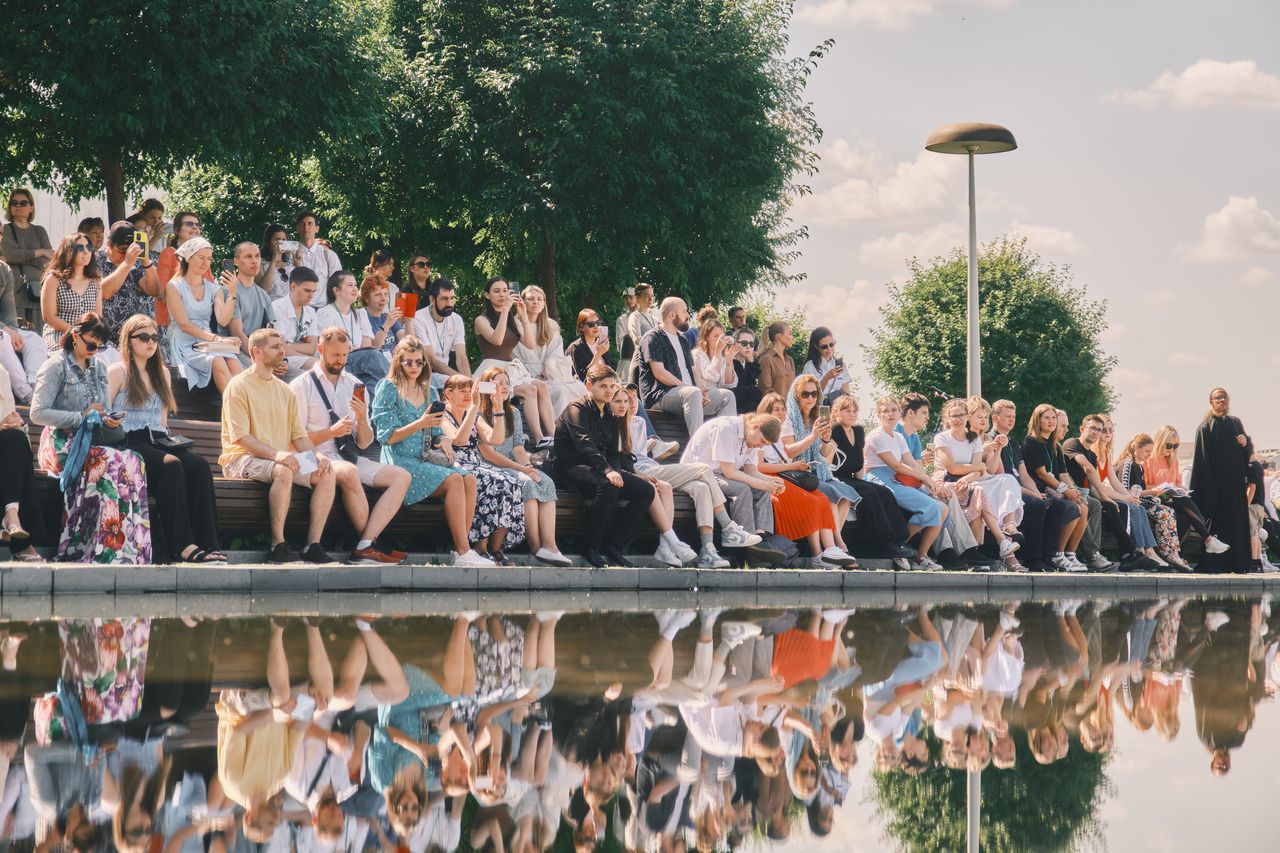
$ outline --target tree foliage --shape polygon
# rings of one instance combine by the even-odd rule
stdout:
[[[165,180],[188,161],[234,169],[249,164],[286,163],[317,148],[357,143],[380,107],[380,62],[367,5],[353,0],[312,0],[304,5],[286,0],[207,0],[195,7],[177,0],[38,0],[3,4],[0,19],[6,49],[0,52],[0,176],[23,178],[58,192],[71,204],[106,191],[112,217],[123,216],[124,194]]]
[[[1017,746],[1016,766],[1009,770],[985,769],[981,775],[982,800],[980,850],[992,853],[1066,850],[1100,840],[1101,828],[1094,812],[1112,787],[1104,772],[1105,755],[1084,751],[1073,737],[1067,757],[1050,765],[1038,764],[1021,733],[1015,739]],[[873,794],[887,833],[909,851],[965,850],[967,829],[967,774],[946,768],[936,763],[915,777],[899,771],[873,773]],[[934,757],[941,749],[933,742]]]
[[[1109,411],[1115,399],[1106,377],[1116,360],[1103,351],[1099,337],[1107,326],[1106,303],[1089,301],[1085,287],[1074,284],[1069,268],[1045,263],[1026,247],[1025,239],[1001,239],[982,247],[979,254],[980,330],[984,397],[989,400],[1012,399],[1024,419],[1038,403],[1051,402],[1078,418],[1086,413]],[[902,285],[890,284],[888,303],[881,308],[882,325],[872,333],[874,343],[868,347],[871,376],[887,390],[897,394],[935,387],[952,394],[963,394],[966,384],[966,320],[967,255],[960,249],[926,263],[912,259],[910,280]]]

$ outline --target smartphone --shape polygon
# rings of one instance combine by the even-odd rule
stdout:
[[[428,412],[432,414],[436,414],[444,412],[446,407],[444,402],[441,400],[436,400],[429,405]]]
[[[354,390],[353,396],[363,402],[365,399],[365,387],[362,385],[357,385]]]
[[[513,281],[508,284],[510,292],[514,295],[519,295],[521,288],[521,283],[517,281]]]
[[[226,272],[236,273],[235,265],[233,259],[223,259],[222,264],[222,270]]]
[[[119,421],[123,420],[125,416],[124,413],[115,411],[109,411],[105,413],[108,418]]]
[[[476,384],[476,389],[478,393],[488,395],[496,394],[496,384],[493,382],[481,381]]]
[[[144,231],[133,231],[133,242],[143,244],[147,244],[149,239],[147,233]]]
[[[836,367],[843,368],[845,364],[843,357],[837,357],[834,362]]]
[[[609,330],[608,326],[602,323],[598,328],[598,338],[600,341],[604,341],[608,339],[609,335]]]
[[[291,254],[297,251],[298,247],[298,241],[281,240],[279,244],[280,251],[285,254]]]
[[[831,409],[830,405],[823,404],[818,407],[818,419],[828,420],[830,419]]]

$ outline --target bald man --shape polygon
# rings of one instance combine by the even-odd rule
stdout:
[[[682,333],[689,329],[690,315],[685,302],[677,297],[668,297],[661,303],[659,312],[661,325],[648,333],[638,344],[639,382],[640,394],[646,410],[683,415],[689,435],[693,435],[702,424],[705,418],[737,414],[734,395],[727,390],[714,387],[703,387],[694,373],[691,347]]]

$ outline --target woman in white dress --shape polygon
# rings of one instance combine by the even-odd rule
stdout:
[[[723,326],[718,319],[711,318],[704,321],[699,328],[697,345],[693,351],[693,369],[697,379],[708,386],[731,391],[738,385],[738,379],[734,364],[735,356],[739,353],[739,348],[733,336],[727,335]],[[732,411],[724,410],[721,415],[732,415],[737,413],[736,408]]]
[[[982,540],[982,526],[986,526],[998,544],[1001,559],[1009,557],[1020,545],[1009,536],[1021,518],[1022,508],[1020,486],[1013,477],[1003,474],[997,440],[984,441],[984,437],[970,429],[970,415],[982,408],[962,399],[952,399],[944,407],[943,429],[935,437],[935,479],[951,483],[976,539]],[[987,405],[986,410],[988,423],[990,409]]]
[[[550,397],[552,418],[556,420],[568,404],[588,394],[586,386],[575,376],[572,361],[565,353],[565,348],[559,324],[547,315],[545,291],[533,284],[521,291],[529,321],[534,330],[534,347],[527,346],[522,342],[516,346],[513,354],[514,360],[523,364],[531,377],[546,383]]]

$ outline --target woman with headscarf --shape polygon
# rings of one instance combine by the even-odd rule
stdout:
[[[213,249],[207,240],[197,236],[186,241],[176,250],[180,265],[178,274],[166,284],[165,302],[170,320],[172,356],[180,374],[191,389],[207,387],[211,378],[220,394],[225,389],[228,382],[243,369],[238,357],[239,339],[231,337],[221,337],[212,331],[215,312],[218,325],[227,326],[231,321],[235,306],[227,303],[222,293],[209,278]],[[227,352],[209,352],[209,344],[226,344]]]

